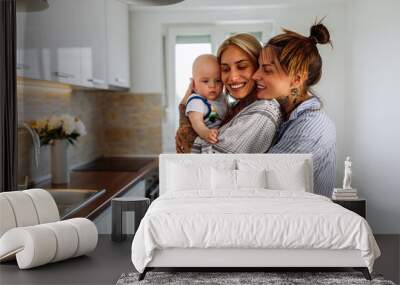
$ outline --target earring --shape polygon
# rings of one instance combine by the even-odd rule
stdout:
[[[291,94],[293,97],[297,97],[299,94],[299,89],[297,88],[292,88],[291,90]]]

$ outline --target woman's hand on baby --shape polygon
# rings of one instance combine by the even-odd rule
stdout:
[[[218,130],[216,129],[209,129],[203,138],[205,140],[209,143],[212,144],[214,144],[218,142]]]
[[[193,86],[193,80],[194,79],[190,78],[190,82],[184,96],[180,102],[180,104],[182,104],[186,105],[188,98],[194,93]]]

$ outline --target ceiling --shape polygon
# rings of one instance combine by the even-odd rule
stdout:
[[[328,4],[334,2],[346,2],[346,0],[275,0],[185,0],[179,3],[165,6],[156,6],[152,5],[151,1],[160,2],[177,2],[177,0],[123,0],[126,2],[131,4],[131,9],[139,9],[143,8],[150,9],[176,9],[180,10],[211,9],[226,9],[239,8],[243,9],[266,8],[281,7],[310,5],[317,4],[319,5],[324,4]]]
[[[172,5],[183,1],[185,0],[121,0],[131,5],[136,6],[159,6]]]

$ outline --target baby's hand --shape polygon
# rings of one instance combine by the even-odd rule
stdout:
[[[209,129],[204,139],[208,142],[212,144],[214,144],[218,142],[218,130],[216,129]]]

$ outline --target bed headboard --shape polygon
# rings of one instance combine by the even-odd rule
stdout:
[[[313,173],[312,154],[160,154],[159,161],[159,187],[160,195],[164,194],[167,190],[168,172],[168,165],[171,163],[189,163],[192,165],[206,166],[215,165],[222,162],[225,163],[231,163],[235,169],[242,164],[242,165],[247,164],[260,165],[269,169],[275,169],[279,170],[283,165],[287,168],[292,166],[294,167],[300,163],[304,164],[304,173],[307,184],[306,189],[307,192],[313,192]]]

